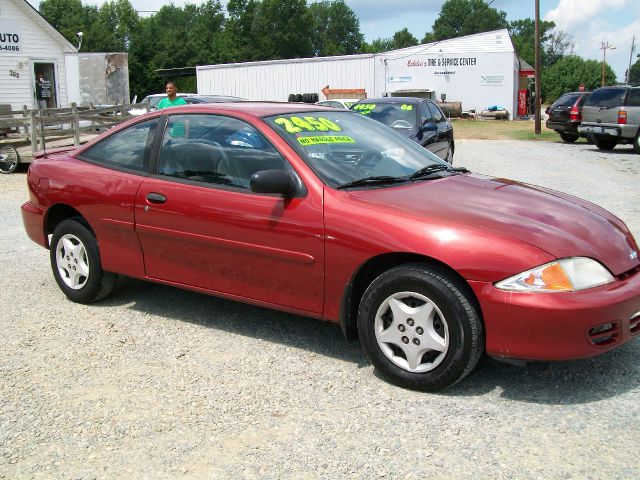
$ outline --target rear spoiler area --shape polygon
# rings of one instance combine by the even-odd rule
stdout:
[[[73,146],[65,146],[67,147],[63,147],[48,149],[45,151],[38,151],[33,154],[33,159],[43,158],[51,154],[55,154],[74,150],[79,147]]]

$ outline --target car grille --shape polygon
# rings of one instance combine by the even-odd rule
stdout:
[[[589,339],[594,346],[599,347],[611,346],[620,340],[620,327],[619,322],[609,322],[611,323],[602,324],[589,329],[588,334]]]

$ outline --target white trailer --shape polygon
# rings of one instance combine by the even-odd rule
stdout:
[[[212,65],[196,67],[198,93],[239,96],[253,100],[286,101],[291,93],[316,93],[323,99],[322,89],[328,85],[332,89],[365,89],[368,97],[388,96],[405,92],[415,95],[420,92],[440,101],[445,94],[447,101],[461,101],[463,110],[480,111],[492,106],[502,106],[512,114],[516,112],[519,65],[516,53],[507,30],[503,29],[377,54],[340,56]]]

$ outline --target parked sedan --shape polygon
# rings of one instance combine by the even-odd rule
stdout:
[[[546,127],[556,131],[564,142],[569,143],[575,142],[582,135],[577,131],[582,119],[582,109],[585,103],[591,94],[591,92],[571,92],[563,95],[554,102],[546,111],[548,118],[546,123]]]
[[[410,97],[387,97],[383,98],[361,100],[349,108],[354,111],[378,121],[394,129],[399,133],[405,136],[434,153],[441,158],[452,164],[455,147],[454,141],[453,128],[440,108],[432,100]]]
[[[112,292],[118,274],[336,322],[348,336],[358,336],[373,365],[390,381],[414,389],[435,390],[455,384],[472,370],[484,351],[495,357],[530,360],[560,360],[594,356],[628,342],[640,332],[640,264],[637,243],[622,221],[594,204],[558,192],[454,168],[429,151],[367,116],[315,105],[242,102],[184,106],[153,112],[116,126],[86,146],[37,159],[28,171],[29,200],[21,208],[28,237],[49,250],[52,273],[62,292],[72,301],[91,304]]]

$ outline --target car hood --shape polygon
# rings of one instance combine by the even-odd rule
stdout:
[[[383,188],[352,190],[351,194],[368,203],[375,204],[377,208],[401,211],[403,215],[419,216],[424,222],[431,218],[450,223],[484,229],[520,240],[545,251],[556,258],[582,256],[596,259],[602,263],[616,276],[640,265],[637,255],[638,248],[630,232],[624,223],[612,214],[594,204],[572,196],[551,190],[500,178],[494,178],[473,174],[465,174]]]

